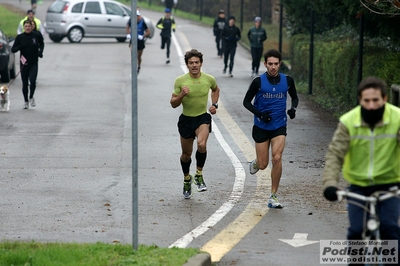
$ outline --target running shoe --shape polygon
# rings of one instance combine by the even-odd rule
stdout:
[[[24,105],[23,109],[28,109],[29,107],[29,102],[25,102]]]
[[[254,175],[255,174],[259,171],[259,169],[256,163],[256,159],[254,159],[250,164],[250,174]]]
[[[32,98],[29,100],[30,102],[31,107],[35,107],[36,105],[35,100],[36,99]]]
[[[269,208],[273,208],[282,209],[283,207],[284,206],[280,203],[279,202],[275,194],[272,194],[269,199],[268,202],[268,206]]]
[[[192,190],[191,186],[193,179],[193,178],[190,174],[190,181],[184,181],[183,188],[183,195],[185,199],[190,199],[192,194]]]
[[[166,64],[169,64],[170,63],[170,59],[168,57],[166,60]]]
[[[196,174],[194,178],[194,184],[197,185],[197,190],[198,192],[202,192],[207,190],[207,188],[202,175],[200,175]]]

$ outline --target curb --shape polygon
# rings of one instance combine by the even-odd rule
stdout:
[[[211,255],[208,253],[200,253],[190,258],[183,266],[211,266]]]

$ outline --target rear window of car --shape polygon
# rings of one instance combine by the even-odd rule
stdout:
[[[101,10],[99,2],[87,2],[85,9],[85,13],[100,14],[101,14]]]
[[[79,3],[75,5],[74,5],[71,10],[71,13],[80,13],[82,12],[83,4],[84,3]]]
[[[50,13],[62,13],[64,9],[64,6],[68,3],[64,1],[55,1],[49,8],[47,12]]]

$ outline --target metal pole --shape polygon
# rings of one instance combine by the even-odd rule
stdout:
[[[200,22],[202,20],[203,6],[203,0],[200,0],[200,18],[199,16]]]
[[[227,16],[229,19],[230,15],[230,0],[228,0],[227,3]]]
[[[363,44],[364,26],[364,16],[362,13],[360,16],[359,41],[358,60],[358,70],[357,87],[360,82],[361,82],[362,78],[363,57]],[[357,102],[358,105],[358,100],[356,96]]]
[[[241,18],[240,19],[241,23],[240,21],[240,29],[242,32],[243,28],[243,17],[245,16],[243,16],[244,2],[243,4],[244,0],[241,0],[241,4],[240,15]]]
[[[283,7],[282,0],[280,0],[280,10],[279,27],[279,52],[282,53],[282,31],[283,17],[282,19],[283,15]]]
[[[314,11],[312,8],[311,12],[311,16],[310,35],[310,41],[309,60],[309,85],[308,94],[310,95],[312,94],[313,76],[313,61],[314,43]]]
[[[262,0],[259,0],[259,17],[262,18]]]
[[[132,115],[131,113],[132,119],[132,238],[132,242],[133,249],[138,250],[138,183],[138,130],[137,93],[137,28],[136,16],[137,4],[137,0],[133,0],[131,4],[132,15],[131,18],[131,38],[132,42],[131,63],[131,91],[132,99],[131,97]]]
[[[400,85],[394,84],[392,84],[391,87],[391,103],[396,106],[400,107]]]

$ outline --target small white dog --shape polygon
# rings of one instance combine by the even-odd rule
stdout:
[[[10,93],[8,87],[5,85],[4,85],[0,87],[0,104],[1,108],[0,110],[4,112],[8,112],[10,107],[10,100],[9,95]]]

